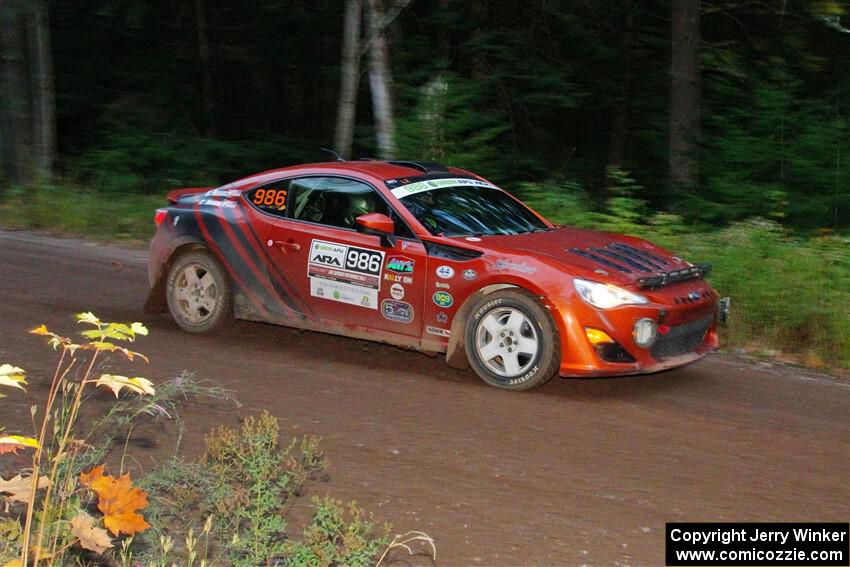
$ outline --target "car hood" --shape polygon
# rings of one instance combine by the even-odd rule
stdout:
[[[588,276],[595,274],[615,280],[620,283],[634,283],[638,278],[691,266],[666,250],[642,239],[604,232],[566,227],[559,227],[549,231],[514,235],[483,237],[480,243],[482,251],[499,254],[521,255],[542,260],[550,260]]]

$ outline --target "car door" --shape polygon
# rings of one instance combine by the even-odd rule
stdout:
[[[363,181],[337,176],[309,176],[286,181],[285,215],[268,215],[265,224],[265,238],[273,268],[280,271],[304,299],[304,314],[314,322],[346,327],[356,327],[414,336],[420,336],[425,279],[425,249],[375,189]],[[358,231],[355,217],[370,212],[379,212],[390,215],[397,222],[396,237],[388,239]],[[257,199],[256,189],[246,195],[252,202]]]

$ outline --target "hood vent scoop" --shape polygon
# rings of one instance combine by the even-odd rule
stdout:
[[[624,273],[655,273],[666,269],[671,263],[660,256],[620,243],[614,243],[601,247],[592,247],[585,249],[572,248],[568,251],[599,263]]]

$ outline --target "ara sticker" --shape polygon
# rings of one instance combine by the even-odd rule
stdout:
[[[450,307],[453,303],[453,299],[452,295],[447,292],[443,291],[439,291],[434,293],[432,297],[434,303],[439,306],[445,308]]]
[[[445,265],[441,265],[436,270],[436,275],[440,278],[445,279],[449,279],[453,277],[455,273],[454,269],[452,267]]]
[[[400,301],[386,299],[381,302],[381,312],[383,317],[391,321],[403,323],[411,323],[414,317],[414,311],[412,306],[408,303]]]
[[[411,274],[414,270],[415,260],[402,256],[392,256],[388,258],[386,268],[389,271],[402,274]]]
[[[405,289],[402,285],[398,283],[393,283],[390,288],[390,293],[394,300],[400,300],[404,298],[405,293]]]
[[[377,310],[381,279],[380,274],[384,256],[384,252],[315,239],[312,241],[308,258],[308,274],[311,296],[318,297]]]
[[[434,335],[444,337],[450,337],[452,331],[432,326],[426,326],[426,333]]]

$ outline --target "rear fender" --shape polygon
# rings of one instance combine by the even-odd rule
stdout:
[[[169,243],[170,251],[164,261],[160,264],[156,273],[150,273],[151,288],[144,306],[144,312],[152,314],[164,312],[167,307],[167,302],[165,294],[166,282],[168,272],[171,265],[180,255],[190,250],[205,249],[204,242],[198,237],[190,235],[185,235],[176,238]]]

